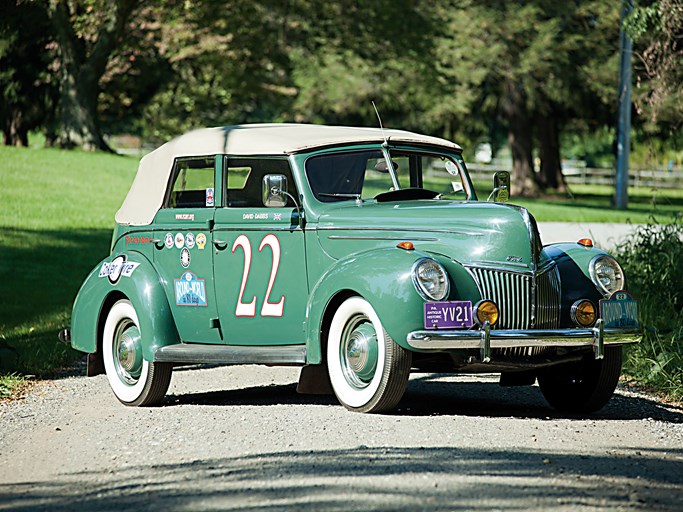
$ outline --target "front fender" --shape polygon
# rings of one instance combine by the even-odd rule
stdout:
[[[406,334],[410,331],[423,328],[423,299],[416,291],[411,279],[411,267],[417,259],[430,255],[419,251],[409,251],[393,248],[383,248],[356,254],[338,261],[316,283],[311,293],[307,307],[307,361],[311,364],[320,364],[322,360],[322,341],[321,336],[326,312],[330,306],[336,306],[333,300],[341,295],[360,295],[368,301],[377,313],[389,335],[400,345],[407,349]]]
[[[154,351],[159,347],[180,342],[169,305],[157,272],[153,264],[143,255],[133,250],[113,255],[101,261],[95,269],[88,275],[77,296],[73,308],[71,324],[71,346],[77,350],[89,353],[96,353],[101,345],[101,334],[110,307],[117,300],[124,298],[130,300],[138,315],[139,327],[142,337],[144,360],[153,361]],[[103,265],[110,262],[118,256],[124,256],[127,263],[137,264],[129,276],[121,275],[113,284],[106,275],[102,275]]]
[[[544,252],[556,262],[560,275],[562,289],[561,326],[574,326],[570,314],[571,306],[579,299],[590,299],[597,306],[603,297],[601,292],[597,289],[590,276],[589,269],[590,262],[595,256],[609,254],[604,251],[594,247],[585,247],[575,243],[560,243],[544,246]]]

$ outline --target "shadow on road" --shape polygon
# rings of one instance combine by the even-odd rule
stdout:
[[[370,448],[361,446],[355,449],[296,451],[210,459],[177,464],[138,464],[120,472],[104,471],[65,474],[51,482],[36,482],[0,486],[0,503],[12,510],[86,511],[115,510],[264,510],[275,511],[316,510],[369,510],[377,511],[527,509],[577,510],[637,509],[678,510],[683,499],[683,449],[672,455],[678,460],[663,460],[657,450],[635,449],[619,454],[589,455],[523,450],[513,451],[493,449],[487,450],[448,447]]]
[[[495,382],[445,382],[443,377],[453,377],[437,374],[428,374],[411,379],[407,391],[397,409],[390,414],[401,416],[462,416],[535,418],[540,419],[575,418],[580,416],[557,413],[547,405],[537,386],[507,388],[501,387]],[[296,384],[276,385],[271,384],[228,390],[170,395],[165,399],[164,406],[186,405],[233,406],[311,405],[340,406],[334,396],[301,395],[296,392]],[[666,406],[656,401],[623,393],[618,390],[607,406],[589,417],[602,420],[639,420],[646,419],[674,423],[683,423],[683,409],[675,406]]]

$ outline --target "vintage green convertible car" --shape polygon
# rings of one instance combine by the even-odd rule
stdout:
[[[110,254],[87,277],[75,301],[70,329],[61,334],[75,349],[88,353],[88,375],[105,372],[116,397],[127,406],[153,405],[163,401],[175,365],[195,363],[301,365],[301,392],[333,392],[346,408],[363,413],[394,409],[404,393],[411,371],[500,372],[502,385],[532,385],[537,381],[549,404],[561,411],[590,412],[601,408],[613,394],[621,370],[622,344],[638,342],[637,304],[625,290],[625,279],[617,261],[587,240],[542,246],[535,220],[526,209],[506,204],[509,173],[497,173],[489,201],[478,200],[458,145],[449,141],[399,130],[288,124],[264,124],[201,129],[176,138],[144,157],[127,197],[117,214]]]

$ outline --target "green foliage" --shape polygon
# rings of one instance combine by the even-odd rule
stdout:
[[[49,66],[54,58],[54,53],[49,46],[51,39],[51,28],[45,11],[36,2],[4,2],[0,19],[0,128],[4,133],[5,143],[15,145],[27,145],[27,132],[37,127],[49,126],[53,116],[56,93],[56,82],[50,73]]]
[[[683,91],[680,86],[683,79],[683,48],[680,43],[683,36],[683,0],[651,0],[644,2],[638,2],[625,21],[626,32],[632,37],[634,45],[634,73],[638,87],[634,89],[634,98],[639,116],[643,121],[645,131],[665,137],[680,131],[683,121]]]
[[[629,290],[639,301],[639,313],[644,335],[642,343],[629,349],[624,371],[638,382],[654,389],[678,401],[683,400],[683,221],[676,217],[671,224],[659,225],[653,218],[652,223],[640,228],[620,252],[619,257],[628,279],[627,283]]]
[[[282,114],[291,103],[296,91],[291,88],[287,35],[290,27],[287,4],[271,0],[263,0],[256,2],[206,0],[202,2],[185,2],[171,10],[161,9],[157,13],[164,23],[160,26],[159,43],[161,55],[168,65],[168,74],[160,85],[159,91],[145,107],[141,123],[144,134],[155,140],[162,141],[192,128],[250,122],[266,122],[283,120]]]
[[[18,395],[26,383],[26,378],[15,373],[13,373],[6,375],[0,375],[0,399],[10,398]]]

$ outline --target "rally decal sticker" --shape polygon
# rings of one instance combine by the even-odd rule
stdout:
[[[130,277],[133,273],[140,263],[136,262],[128,262],[125,255],[119,255],[110,262],[104,262],[100,269],[98,277],[100,278],[107,277],[111,284],[116,284],[121,276]]]
[[[174,287],[176,306],[207,306],[205,279],[199,279],[194,273],[187,271],[178,279],[174,279]]]
[[[195,237],[193,233],[188,233],[185,237],[185,244],[188,249],[192,249],[195,245]]]
[[[152,243],[152,236],[143,236],[139,237],[135,236],[130,236],[126,235],[125,240],[127,245],[147,245]]]
[[[175,248],[180,249],[184,246],[185,240],[183,233],[177,233],[175,236]]]
[[[205,246],[207,239],[205,234],[201,233],[198,233],[196,237],[196,244],[198,248],[198,249],[203,250]]]
[[[267,220],[271,217],[269,213],[245,213],[241,216],[243,220]]]
[[[262,317],[282,317],[284,312],[285,295],[281,296],[278,302],[271,302],[270,297],[280,264],[281,252],[281,248],[279,240],[274,234],[268,234],[261,241],[258,250],[260,253],[266,245],[271,248],[272,254],[272,262],[270,276],[262,308],[260,313]],[[235,241],[232,248],[233,255],[238,247],[242,249],[244,257],[244,262],[242,279],[237,301],[235,313],[235,317],[255,317],[257,308],[256,304],[257,300],[255,295],[249,303],[243,302],[246,285],[251,270],[252,252],[252,247],[249,238],[242,233]]]
[[[167,249],[171,249],[174,245],[174,238],[173,234],[169,232],[170,233],[166,233],[164,240],[165,246]]]
[[[183,248],[180,254],[180,261],[183,268],[188,268],[190,264],[191,260],[190,250],[186,247],[184,248]]]

